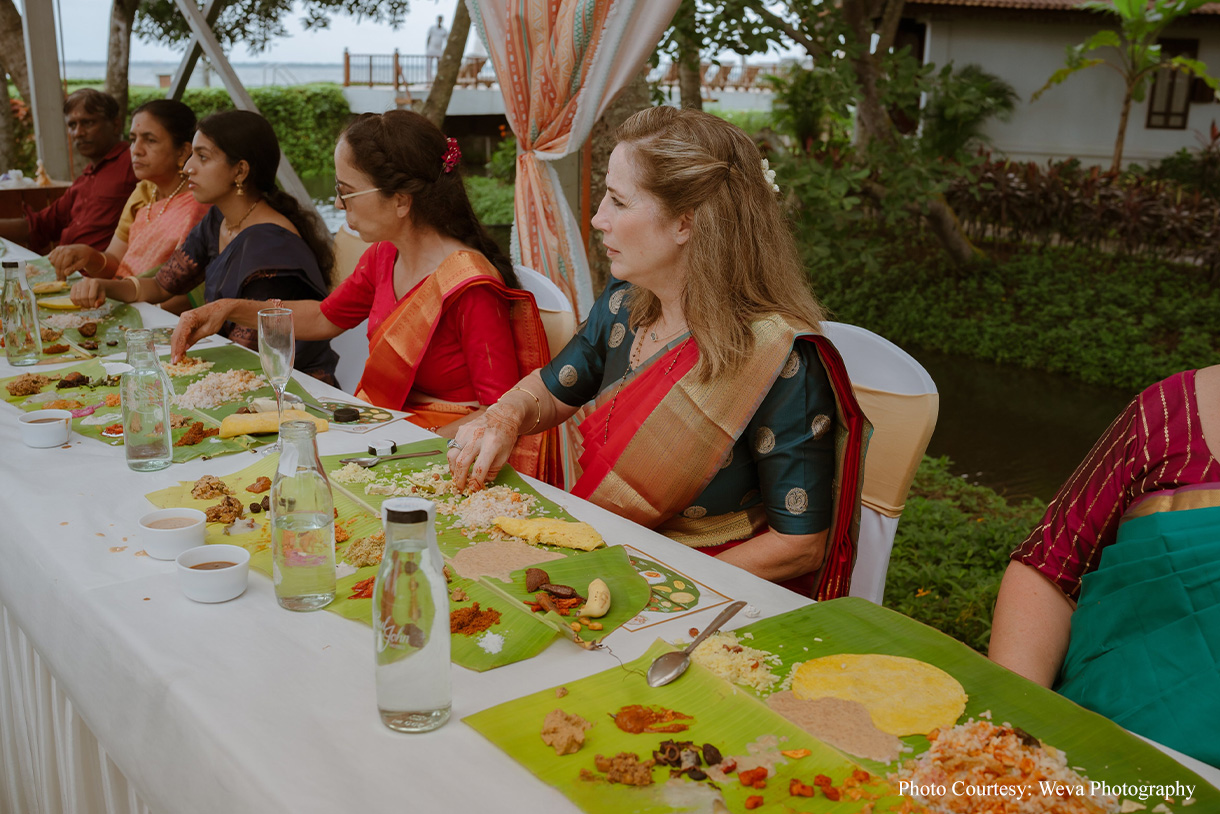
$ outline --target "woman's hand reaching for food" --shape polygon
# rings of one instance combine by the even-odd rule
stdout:
[[[215,334],[222,328],[227,318],[226,300],[218,300],[182,314],[171,338],[171,362],[180,361],[190,347],[205,337]]]
[[[495,479],[508,459],[517,440],[521,421],[514,408],[500,402],[487,409],[483,415],[460,428],[455,438],[449,442],[447,456],[455,486],[458,490],[479,489]]]
[[[107,296],[103,281],[90,278],[86,278],[72,285],[69,294],[72,303],[84,309],[91,309],[100,307],[105,303]]]

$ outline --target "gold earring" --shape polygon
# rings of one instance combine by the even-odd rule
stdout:
[[[239,181],[236,185],[236,194],[240,197],[244,197],[244,189],[242,184]]]

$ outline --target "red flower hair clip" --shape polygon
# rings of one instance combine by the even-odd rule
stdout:
[[[448,173],[455,169],[460,163],[461,155],[457,140],[450,136],[447,140],[447,148],[442,159],[444,173]]]

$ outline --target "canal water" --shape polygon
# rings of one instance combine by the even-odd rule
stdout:
[[[951,457],[954,472],[1014,499],[1036,497],[1047,501],[1075,468],[1094,443],[1138,391],[1083,384],[1065,376],[1005,366],[918,349],[907,349],[930,373],[940,394],[940,414],[928,451],[930,455]]]

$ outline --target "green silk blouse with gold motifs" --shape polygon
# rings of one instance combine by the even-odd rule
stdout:
[[[681,516],[692,519],[763,509],[769,527],[783,534],[812,534],[826,530],[830,525],[835,462],[833,422],[836,407],[832,389],[813,343],[799,342],[741,436],[735,442],[725,464]],[[583,405],[602,395],[609,399],[637,373],[628,370],[634,337],[626,297],[631,284],[612,278],[577,334],[540,374],[548,390],[560,401],[573,406]],[[682,450],[657,450],[656,466],[682,465]],[[685,333],[670,340],[667,346],[641,365],[641,370],[688,338]],[[773,371],[759,371],[760,375],[771,375]]]

